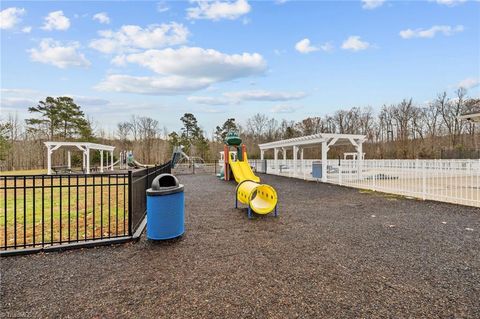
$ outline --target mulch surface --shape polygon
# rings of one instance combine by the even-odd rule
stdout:
[[[180,177],[186,191],[186,233],[181,239],[154,244],[143,238],[137,243],[53,253],[1,258],[1,312],[5,317],[140,318],[371,318],[379,317],[480,318],[480,209],[400,198],[330,185],[272,176],[261,176],[262,180],[276,188],[279,198],[279,218],[268,215],[248,220],[246,209],[234,209],[234,195],[235,183],[220,181],[213,176],[201,175]]]

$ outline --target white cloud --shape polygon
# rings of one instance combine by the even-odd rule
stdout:
[[[475,87],[479,85],[480,84],[480,80],[477,78],[466,78],[458,83],[457,87],[462,87],[466,89],[470,89]]]
[[[133,52],[139,49],[150,49],[181,44],[186,43],[189,33],[188,29],[181,24],[173,22],[168,24],[154,25],[150,25],[145,28],[135,25],[124,25],[117,31],[105,30],[98,32],[101,37],[90,42],[90,47],[104,53],[112,53]]]
[[[205,19],[217,21],[217,20],[226,19],[233,20],[238,18],[250,12],[251,8],[247,0],[226,1],[212,0],[214,1],[204,0],[193,0],[192,3],[196,3],[196,7],[187,8],[187,19]]]
[[[329,52],[333,50],[333,45],[329,42],[327,42],[323,44],[318,47],[317,46],[313,46],[308,38],[306,38],[301,40],[295,44],[295,49],[299,52],[305,54],[312,52],[321,50],[322,51]]]
[[[64,15],[63,11],[60,10],[58,11],[51,12],[44,18],[45,22],[42,28],[42,29],[50,31],[51,30],[67,30],[70,26],[70,20]]]
[[[29,107],[34,106],[36,102],[35,100],[21,97],[6,97],[2,96],[0,100],[0,106],[3,110],[3,108],[10,109],[16,109],[20,108],[22,109],[26,109]]]
[[[36,90],[28,89],[5,88],[1,88],[0,91],[2,94],[3,95],[22,96],[22,97],[27,96],[37,96],[40,92]]]
[[[274,3],[278,5],[282,5],[286,3],[287,2],[289,1],[287,0],[275,0]]]
[[[257,53],[227,54],[211,49],[205,49],[197,47],[183,47],[176,49],[150,50],[140,53],[130,54],[118,60],[124,60],[129,63],[135,63],[139,65],[150,69],[159,74],[165,74],[181,76],[198,79],[207,79],[212,82],[226,81],[232,79],[261,74],[266,70],[266,62],[261,55]]]
[[[4,30],[13,28],[18,24],[21,22],[21,16],[23,16],[26,12],[27,11],[23,8],[11,7],[0,11],[0,29]]]
[[[263,74],[267,68],[266,63],[262,56],[257,53],[227,54],[211,49],[205,49],[197,47],[184,47],[176,49],[171,48],[160,50],[153,49],[142,52],[115,56],[111,62],[119,66],[130,63],[137,64],[151,70],[159,75],[153,76],[137,76],[118,74],[110,75],[95,88],[105,91],[126,92],[148,94],[179,94],[204,89],[215,83],[251,76]]]
[[[24,33],[30,33],[32,31],[32,27],[30,26],[25,26],[27,27],[23,27],[21,31]]]
[[[462,3],[466,2],[466,0],[435,0],[436,3],[442,5],[451,6],[449,7],[455,6]]]
[[[166,1],[161,1],[157,3],[157,8],[156,6],[157,12],[162,13],[168,11],[170,9],[167,4]]]
[[[385,1],[386,0],[362,0],[362,8],[364,9],[371,10],[379,7],[383,5]]]
[[[319,49],[318,47],[312,46],[310,40],[307,38],[301,40],[295,44],[295,48],[298,52],[306,54],[311,52],[318,51]]]
[[[211,105],[224,105],[239,104],[245,101],[281,101],[296,100],[304,98],[307,95],[303,92],[277,92],[261,90],[252,90],[250,91],[226,92],[221,97],[199,96],[191,96],[187,98],[190,101],[198,104]]]
[[[206,105],[225,105],[236,104],[235,102],[230,99],[224,97],[220,97],[200,96],[191,96],[187,97],[187,100],[194,103]]]
[[[58,41],[49,38],[45,39],[42,39],[38,48],[33,48],[28,50],[32,61],[53,65],[60,68],[65,68],[71,66],[85,67],[90,65],[90,63],[83,54],[77,51],[80,47],[79,42],[72,42],[65,45]]]
[[[276,105],[278,106],[274,106],[271,110],[272,113],[293,113],[301,108],[301,106],[282,105]]]
[[[361,40],[360,36],[350,36],[343,42],[341,48],[345,50],[349,50],[356,51],[364,50],[370,47],[370,43]]]
[[[454,27],[446,25],[435,25],[428,29],[421,29],[421,28],[413,30],[412,29],[408,29],[400,31],[399,35],[404,39],[419,38],[431,38],[435,37],[438,32],[446,36],[450,36],[456,33],[461,32],[465,29],[462,25],[458,25]]]
[[[197,110],[202,113],[224,113],[227,111],[223,108],[219,108],[207,107],[203,107]]]
[[[211,81],[204,79],[193,79],[177,76],[152,76],[154,77],[146,76],[142,77],[136,76],[113,74],[115,75],[110,75],[95,87],[95,89],[102,91],[136,93],[140,94],[161,95],[175,95],[202,89],[208,87],[211,83]]]
[[[320,47],[321,50],[325,52],[329,52],[333,51],[334,47],[330,42],[325,42],[327,43],[322,44]]]
[[[68,96],[74,99],[76,103],[82,106],[104,106],[109,104],[111,102],[108,100],[96,97],[84,96],[75,95],[67,94],[62,94],[62,96]]]
[[[126,55],[116,55],[118,56],[113,57],[111,61],[111,63],[117,66],[125,66],[127,63],[126,59]]]
[[[260,90],[254,90],[252,91],[248,91],[230,92],[223,94],[226,96],[235,100],[246,101],[280,101],[295,100],[303,98],[307,95],[303,92],[295,92],[291,93],[285,92],[276,92]]]
[[[103,12],[100,12],[95,14],[92,19],[97,21],[102,24],[108,24],[110,23],[110,19],[107,13]]]

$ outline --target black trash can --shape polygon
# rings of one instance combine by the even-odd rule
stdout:
[[[184,232],[184,186],[180,184],[177,178],[170,174],[161,174],[154,179],[152,183],[152,187],[147,190],[147,239],[154,240],[165,240],[175,238],[181,236]]]

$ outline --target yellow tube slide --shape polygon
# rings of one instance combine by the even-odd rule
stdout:
[[[249,217],[251,217],[251,210],[258,214],[267,214],[274,211],[276,217],[277,194],[274,188],[266,184],[260,184],[260,178],[254,174],[249,164],[246,154],[243,156],[245,157],[243,161],[234,161],[231,153],[229,162],[231,170],[238,185],[236,191],[237,202],[238,201],[249,206]]]
[[[237,200],[244,204],[248,205],[252,210],[258,214],[267,214],[275,210],[277,203],[277,194],[274,188],[266,184],[261,184],[248,180],[246,180],[238,184],[236,191],[237,195]]]

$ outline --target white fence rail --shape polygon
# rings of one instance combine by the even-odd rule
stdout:
[[[328,160],[327,171],[327,182],[340,185],[389,193],[425,199],[459,204],[471,206],[480,207],[480,160],[366,160],[362,161],[350,160]],[[252,165],[260,172],[308,180],[322,180],[317,174],[321,169],[317,166],[322,164],[321,160],[278,160],[276,166],[274,159],[264,161],[252,161]]]

